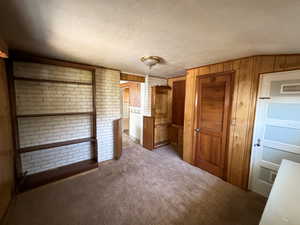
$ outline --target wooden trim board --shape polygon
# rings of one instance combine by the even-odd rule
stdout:
[[[19,151],[20,153],[31,152],[41,150],[58,147],[64,146],[81,143],[88,142],[93,142],[96,140],[93,138],[80,138],[82,139],[78,139],[66,141],[52,143],[40,145],[27,147],[23,148],[20,148]]]
[[[98,167],[98,164],[96,160],[86,160],[80,162],[61,167],[38,173],[26,176],[23,183],[20,186],[20,190],[18,191],[22,192],[41,186],[50,183],[78,174]]]

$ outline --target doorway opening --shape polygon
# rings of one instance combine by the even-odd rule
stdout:
[[[142,119],[141,95],[141,83],[137,82],[128,81],[120,80],[121,102],[121,108],[122,128],[122,132],[123,148],[129,147],[132,142],[136,144],[140,144],[141,139]]]

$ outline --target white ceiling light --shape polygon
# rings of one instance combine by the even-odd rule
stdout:
[[[151,71],[151,68],[162,61],[162,59],[160,57],[156,56],[145,56],[140,59],[149,69],[147,76],[149,76]]]

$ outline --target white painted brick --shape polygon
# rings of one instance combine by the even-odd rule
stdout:
[[[74,87],[69,87],[63,84],[37,82],[23,81],[15,80],[16,90],[16,94],[17,114],[21,115],[24,114],[56,113],[67,112],[85,112],[92,111],[92,86],[88,85],[84,85],[70,84]]]
[[[18,122],[20,146],[25,147],[44,144],[56,142],[90,137],[92,128],[90,115],[74,115],[72,116],[57,116],[53,117],[51,116],[47,117],[25,118],[19,118]]]
[[[17,111],[18,114],[28,114],[51,113],[92,111],[92,86],[86,85],[82,85],[20,81],[16,81]],[[109,160],[113,158],[114,145],[113,140],[113,120],[120,118],[120,90],[119,86],[120,78],[120,72],[106,69],[96,69],[96,98],[97,120],[97,132],[99,161]],[[91,133],[91,119],[87,116],[61,116],[59,117],[27,118],[22,118],[18,120],[21,147],[43,144],[60,141],[89,137]],[[84,160],[93,158],[92,147],[90,142],[72,145],[21,154],[23,172],[27,171],[30,174],[41,172],[50,169]],[[14,70],[15,76],[48,79],[91,82],[91,72],[87,71],[68,68],[30,63],[14,63]]]
[[[94,157],[92,149],[91,143],[87,142],[88,143],[83,143],[66,146],[48,149],[32,152],[21,154],[21,158],[22,162],[23,172],[27,171],[29,175],[30,174],[41,172],[46,170],[55,168],[59,166],[62,166],[93,158]],[[65,154],[68,149],[70,154],[67,155]]]
[[[79,112],[92,111],[92,85],[83,85],[54,83],[34,82],[15,80],[16,90],[17,114],[33,114],[71,112]],[[91,117],[88,115],[76,115],[72,116],[64,116],[32,118],[18,118],[18,124],[21,147],[26,147],[56,142],[89,137],[91,136]],[[94,158],[91,142],[72,145],[49,149],[21,154],[22,173],[26,171],[31,174],[66,165],[80,161]],[[44,79],[55,80],[73,81],[92,82],[92,73],[88,71],[63,67],[30,63],[14,62],[14,76],[20,77]]]
[[[113,136],[113,121],[120,118],[120,72],[106,69],[96,69],[96,97],[97,119],[97,128],[98,150],[98,161],[103,161],[108,160],[113,158],[114,151]]]
[[[14,62],[13,64],[14,72],[14,76],[30,78],[45,79],[57,80],[70,81],[91,82],[92,80],[91,72],[89,71],[84,70],[65,67],[56,66],[52,65],[47,65],[34,63],[22,62]]]

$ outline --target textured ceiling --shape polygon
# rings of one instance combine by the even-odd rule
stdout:
[[[161,76],[172,76],[184,73],[184,69],[240,57],[258,54],[291,53],[300,53],[300,31],[299,27],[300,15],[300,0],[294,0],[153,0],[149,1],[143,0],[8,0],[1,0],[0,5],[1,9],[0,20],[1,35],[11,48],[19,49],[46,56],[72,61],[115,68],[127,72],[142,74],[146,74],[146,68],[139,60],[141,56],[156,55],[164,57],[164,64],[156,66],[151,74]]]

